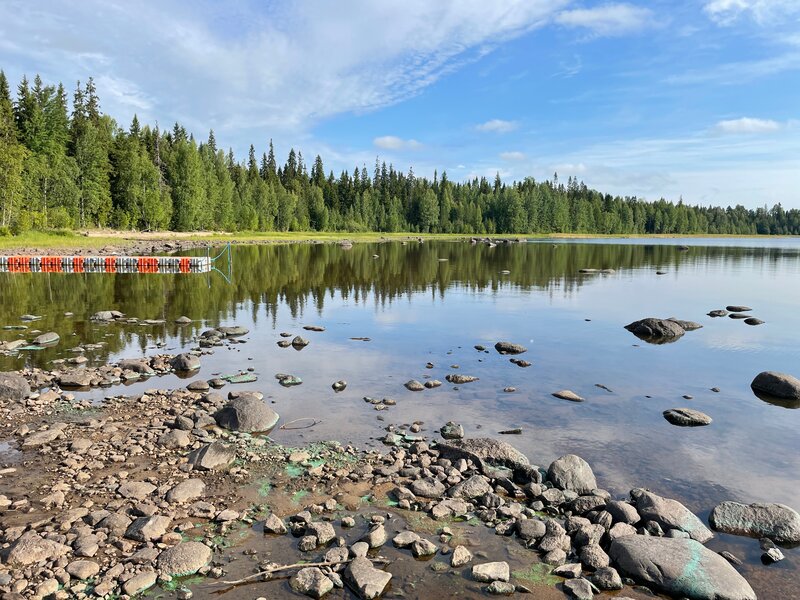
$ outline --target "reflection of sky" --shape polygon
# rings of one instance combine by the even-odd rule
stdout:
[[[243,303],[234,307],[235,323],[251,328],[247,343],[217,349],[203,361],[202,377],[254,367],[260,381],[245,387],[262,390],[285,421],[307,416],[324,421],[313,429],[272,433],[283,444],[331,438],[360,445],[374,444],[386,425],[425,421],[429,434],[450,418],[462,422],[470,435],[489,434],[512,427],[522,427],[525,434],[508,439],[544,467],[561,453],[576,452],[592,463],[602,485],[621,495],[634,486],[645,485],[663,493],[674,492],[701,512],[720,499],[785,502],[796,507],[800,480],[800,411],[771,406],[757,399],[748,388],[754,374],[766,369],[800,374],[800,349],[795,341],[800,328],[800,260],[792,251],[779,258],[709,259],[693,248],[678,266],[665,264],[668,275],[657,276],[654,269],[618,269],[614,275],[586,275],[583,286],[524,290],[509,283],[479,291],[461,283],[458,261],[452,259],[437,271],[452,282],[442,295],[437,285],[381,304],[373,295],[343,298],[339,291],[326,291],[322,310],[309,298],[302,316],[294,317],[286,304],[280,301],[273,318],[262,304]],[[676,317],[700,322],[705,328],[687,334],[676,343],[660,346],[647,345],[622,328],[625,324],[645,316]],[[448,383],[436,390],[413,394],[401,386],[407,379],[444,378],[457,363],[461,372],[481,378],[454,391]],[[673,427],[662,418],[662,410],[682,406],[703,410],[715,419],[710,427],[691,429]],[[730,304],[748,304],[766,324],[756,328],[728,318],[710,319],[705,313]],[[500,338],[526,344],[531,368],[518,368],[491,348]],[[91,393],[95,397],[185,384],[173,376]],[[281,330],[303,335],[312,343],[301,352],[276,347]],[[394,397],[398,405],[380,413],[361,400],[363,396]],[[280,371],[299,375],[305,383],[292,389],[281,388],[272,376]],[[580,405],[557,400],[549,394],[567,387],[588,399]],[[135,333],[115,358],[139,355],[142,342]],[[183,346],[174,328],[168,328],[166,350],[176,351]],[[349,381],[347,391],[335,395],[329,385],[340,378]],[[324,333],[303,332],[304,324],[325,325]],[[792,250],[800,248],[796,240],[772,242]],[[770,240],[744,240],[741,245],[762,246]],[[491,349],[489,354],[474,351],[475,343]],[[350,337],[371,337],[371,342],[350,341]],[[594,386],[599,382],[613,389],[612,394]],[[672,240],[647,240],[649,244],[676,243]],[[502,393],[505,386],[517,387],[515,394]],[[559,242],[564,252],[570,252],[571,244]]]

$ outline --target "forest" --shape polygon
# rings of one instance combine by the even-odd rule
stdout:
[[[218,147],[213,130],[200,142],[177,122],[170,130],[140,123],[136,116],[126,129],[102,111],[94,82],[78,83],[70,101],[63,85],[45,84],[38,75],[31,82],[24,76],[13,95],[5,74],[0,70],[0,235],[14,235],[33,229],[78,229],[111,227],[123,230],[326,231],[357,232],[363,231],[478,234],[574,233],[588,234],[800,234],[800,209],[785,210],[780,204],[758,208],[706,206],[614,196],[591,189],[577,179],[537,181],[532,177],[504,183],[499,176],[452,182],[444,171],[431,179],[404,172],[377,159],[370,173],[365,164],[336,175],[326,171],[320,155],[307,164],[301,152],[291,149],[283,165],[277,162],[271,139],[260,158],[252,144],[246,159]]]

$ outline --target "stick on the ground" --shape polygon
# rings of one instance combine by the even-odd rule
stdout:
[[[310,418],[299,418],[286,423],[282,425],[279,429],[284,430],[288,430],[303,429],[312,427],[322,422],[321,420],[317,420]],[[311,424],[299,427],[288,427],[288,425],[302,421],[313,421]]]
[[[223,584],[235,586],[277,572],[297,568],[322,567],[331,566],[335,566],[352,562],[354,558],[344,560],[338,561],[331,561],[312,563],[298,563],[287,565],[283,565],[272,567],[239,580],[233,581],[224,581]],[[381,556],[374,558],[370,558],[373,562],[388,563],[389,561]]]

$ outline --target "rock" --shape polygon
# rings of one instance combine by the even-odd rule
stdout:
[[[246,335],[250,332],[248,329],[242,326],[237,326],[227,326],[217,327],[216,330],[224,337],[238,337]]]
[[[416,380],[411,379],[403,385],[410,391],[418,392],[419,391],[423,391],[425,388],[423,384]]]
[[[304,338],[300,336],[296,336],[296,337],[292,339],[291,343],[292,347],[298,350],[306,347],[310,342]]]
[[[430,379],[432,380],[427,380],[424,384],[425,388],[429,389],[433,389],[441,386],[442,382],[438,380],[434,379]]]
[[[444,378],[450,383],[456,385],[464,384],[480,380],[479,378],[474,376],[459,374],[449,374]]]
[[[63,388],[83,388],[90,387],[92,382],[92,375],[88,370],[82,369],[74,369],[72,371],[59,375],[58,380],[59,385]]]
[[[159,556],[157,562],[157,566],[161,573],[175,577],[192,575],[210,563],[212,558],[212,552],[210,548],[201,542],[190,541],[183,542],[164,551]]]
[[[609,591],[620,590],[624,588],[623,583],[619,574],[614,568],[606,566],[596,570],[592,577],[592,583],[599,589]]]
[[[205,392],[209,391],[210,387],[209,383],[204,380],[200,379],[190,383],[186,386],[187,390],[197,392]]]
[[[183,353],[175,356],[170,362],[171,367],[177,372],[191,372],[200,369],[201,366],[199,358],[195,355],[187,353]]]
[[[712,422],[712,418],[704,413],[690,408],[674,408],[663,412],[664,418],[673,425],[682,426],[687,426],[691,427],[708,425]]]
[[[691,321],[682,320],[672,317],[668,319],[668,320],[673,322],[677,324],[686,331],[694,331],[703,327],[701,324]]]
[[[179,483],[169,490],[166,496],[166,500],[171,503],[185,503],[194,500],[203,496],[206,489],[206,485],[201,479],[187,479]]]
[[[428,477],[416,480],[411,483],[411,490],[415,496],[426,498],[437,499],[442,497],[446,489],[443,483],[437,479],[432,477]]]
[[[286,387],[291,387],[296,386],[302,384],[302,380],[300,377],[288,374],[279,373],[275,376],[281,386]]]
[[[200,448],[189,454],[188,461],[194,468],[201,470],[213,470],[227,467],[236,459],[236,453],[235,449],[224,444],[221,442],[217,441]]]
[[[117,365],[120,369],[127,370],[147,376],[151,376],[155,375],[155,370],[150,365],[146,359],[141,358],[139,359],[123,359],[118,362]]]
[[[92,315],[91,320],[96,321],[110,321],[119,318],[124,317],[124,314],[118,311],[100,311]]]
[[[757,538],[767,538],[779,544],[800,544],[800,514],[788,506],[781,504],[766,504],[756,503],[748,505],[730,501],[719,503],[712,511],[709,518],[712,529],[730,534],[741,535]]]
[[[497,352],[503,355],[507,355],[511,354],[513,355],[525,353],[528,349],[521,345],[504,341],[500,341],[495,344],[495,348]]]
[[[44,538],[34,531],[26,531],[9,547],[0,552],[4,563],[12,567],[24,567],[41,562],[60,558],[66,555],[70,550],[69,546]]]
[[[144,500],[156,490],[156,486],[147,482],[133,481],[126,481],[119,486],[116,492],[124,498],[140,501]]]
[[[429,557],[434,555],[437,553],[438,549],[436,545],[430,541],[425,539],[420,539],[412,543],[411,548],[413,556],[417,558]]]
[[[6,372],[0,372],[0,401],[9,402],[20,402],[30,395],[31,391],[29,386],[25,378],[14,373]]]
[[[306,525],[306,535],[313,535],[317,540],[317,545],[322,546],[326,545],[336,538],[336,533],[332,524],[328,522],[313,522]]]
[[[184,448],[190,445],[192,442],[191,436],[185,430],[173,429],[161,435],[158,439],[158,444],[168,449],[175,449]]]
[[[726,307],[727,311],[735,313],[748,312],[753,310],[752,308],[747,306],[741,305],[731,305]]]
[[[37,346],[51,346],[56,344],[60,341],[60,336],[54,332],[49,332],[40,335],[35,338],[32,343]]]
[[[527,470],[531,466],[526,456],[506,442],[488,438],[466,438],[461,440],[450,440],[438,443],[438,448],[441,457],[452,460],[465,459],[472,460],[484,474],[488,473],[492,466],[499,465],[508,467],[515,470]]]
[[[574,402],[583,402],[585,399],[577,394],[569,390],[562,390],[552,393],[552,396],[557,398]]]
[[[266,432],[273,428],[279,420],[279,415],[274,411],[262,400],[250,395],[241,395],[229,403],[215,414],[215,418],[220,426],[233,431],[254,432]]]
[[[631,496],[635,502],[637,510],[643,521],[653,520],[664,529],[676,529],[688,533],[691,538],[704,544],[713,538],[713,534],[700,520],[697,516],[676,500],[664,498],[646,490],[640,488],[631,491]]]
[[[470,551],[464,545],[457,545],[453,551],[450,563],[451,567],[458,568],[463,567],[471,561],[473,557]]]
[[[791,400],[800,400],[800,380],[790,375],[776,372],[766,371],[758,374],[751,383],[751,388],[755,391],[777,398]]]
[[[614,522],[616,523],[620,522],[632,525],[636,524],[641,520],[639,515],[634,506],[627,502],[617,501],[611,501],[606,503],[605,509],[610,513]]]
[[[553,570],[551,574],[567,579],[579,578],[582,574],[582,568],[581,564],[577,563],[572,563],[570,564],[566,564],[558,567]]]
[[[728,315],[728,311],[719,309],[715,309],[717,310],[711,310],[707,315],[713,318],[717,318],[724,317]]]
[[[166,533],[167,529],[172,523],[172,519],[168,517],[159,515],[155,515],[148,517],[140,517],[134,520],[127,529],[124,536],[135,541],[146,542],[150,542],[158,540]]]
[[[542,538],[546,532],[546,527],[544,522],[537,519],[530,518],[517,521],[517,533],[521,540],[528,541],[528,542]]]
[[[24,448],[32,448],[42,446],[51,443],[64,435],[63,431],[66,427],[66,424],[62,423],[54,423],[49,429],[35,432],[25,437],[21,445]]]
[[[737,313],[731,313],[727,316],[731,319],[738,320],[745,320],[749,318],[750,318],[747,314]]]
[[[461,439],[464,437],[464,431],[463,426],[452,421],[448,421],[441,429],[440,432],[443,438],[448,440]]]
[[[766,323],[762,320],[754,317],[749,317],[744,320],[744,323],[748,325],[755,326],[760,325]]]
[[[653,318],[651,317],[630,323],[624,327],[642,340],[654,343],[665,343],[675,341],[679,338],[684,335],[685,331],[678,323],[665,319]]]
[[[186,316],[182,316],[177,318],[174,322],[177,324],[182,325],[191,324],[192,320]]]
[[[375,568],[370,560],[363,557],[359,557],[354,559],[348,566],[345,571],[344,579],[358,596],[364,600],[371,600],[381,595],[392,578],[392,574]]]
[[[781,550],[776,547],[770,547],[763,555],[762,553],[761,559],[764,564],[770,564],[782,561],[785,557]]]
[[[748,583],[726,560],[697,541],[683,538],[663,538],[637,535],[624,537],[613,541],[610,547],[610,555],[623,575],[631,577],[639,582],[676,597],[685,597],[695,600],[756,600],[756,595]]]
[[[564,490],[571,490],[580,494],[587,494],[598,487],[594,474],[589,464],[581,458],[571,454],[560,457],[551,464],[548,470],[548,479],[558,488]]]
[[[516,591],[516,587],[512,584],[507,582],[495,581],[485,588],[486,592],[493,595],[508,595],[512,594]]]
[[[283,535],[287,533],[287,528],[281,519],[272,512],[265,521],[263,526],[265,534]]]
[[[584,567],[594,570],[609,566],[610,562],[609,556],[606,553],[598,544],[590,544],[585,546],[581,549],[580,556],[581,562]]]
[[[129,596],[134,596],[154,586],[157,580],[157,574],[153,571],[145,571],[134,576],[126,581],[123,586],[123,592]]]
[[[290,580],[290,587],[296,592],[310,597],[319,599],[333,589],[334,584],[318,567],[302,568]]]
[[[331,387],[337,393],[341,392],[345,390],[347,386],[347,382],[343,380],[339,380],[339,381],[334,382]]]
[[[395,536],[392,541],[394,546],[401,548],[407,548],[420,539],[419,535],[414,532],[410,531],[404,531]]]
[[[508,582],[510,577],[510,569],[507,562],[491,562],[478,565],[472,566],[472,576],[475,581],[489,583],[496,581]]]
[[[491,492],[492,488],[486,477],[479,475],[475,475],[453,486],[447,491],[447,495],[452,498],[471,499],[477,498]]]
[[[599,592],[590,581],[582,578],[577,578],[575,579],[570,579],[564,582],[564,588],[568,593],[569,595],[578,600],[590,600],[593,598],[594,594]]]

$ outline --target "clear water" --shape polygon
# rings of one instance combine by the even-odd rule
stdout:
[[[490,435],[517,426],[524,434],[506,438],[541,466],[570,451],[590,461],[601,485],[620,497],[639,485],[681,500],[705,518],[718,500],[781,502],[800,510],[800,410],[759,400],[748,387],[754,376],[765,369],[800,374],[800,239],[692,240],[688,252],[677,247],[687,241],[657,239],[526,243],[491,247],[460,242],[363,244],[347,250],[334,245],[251,246],[234,248],[232,282],[215,273],[198,275],[0,274],[0,325],[17,325],[25,312],[44,316],[27,326],[62,335],[58,347],[0,359],[0,370],[47,365],[54,358],[73,356],[67,349],[84,343],[105,342],[103,350],[88,353],[93,363],[193,347],[192,338],[209,326],[238,324],[250,328],[246,343],[218,349],[203,360],[202,377],[254,367],[260,381],[240,387],[262,390],[284,421],[307,417],[323,421],[311,429],[272,432],[275,440],[286,444],[333,438],[363,446],[377,445],[386,425],[423,421],[430,434],[448,419],[460,421],[469,435]],[[762,598],[779,597],[800,585],[798,549],[788,550],[783,564],[760,566],[757,541],[721,536],[711,544],[715,549],[730,548],[748,561],[744,572]],[[622,327],[646,316],[675,317],[699,322],[704,326],[667,345],[647,345]],[[478,382],[415,393],[402,387],[408,379],[444,378],[454,372],[479,376]],[[664,421],[662,411],[677,407],[696,408],[715,419],[709,427],[679,428]],[[165,326],[101,325],[88,321],[92,313],[112,308],[142,319],[167,319]],[[709,319],[707,311],[731,304],[747,304],[766,324],[753,327],[729,318]],[[177,377],[165,377],[129,386],[76,394],[94,397],[184,385]],[[520,368],[491,348],[498,339],[523,343],[532,367]],[[312,343],[300,352],[276,346],[281,331],[302,335]],[[279,371],[299,375],[305,383],[292,389],[281,388],[272,376]],[[362,397],[393,397],[398,405],[377,413]],[[552,398],[551,393],[566,387],[587,398],[582,404]],[[580,275],[580,268],[615,269],[612,275]],[[336,395],[329,386],[339,378],[348,381],[347,390]],[[181,328],[171,322],[183,314],[196,321]],[[5,341],[31,332],[0,331]],[[309,324],[325,326],[321,334],[301,330]],[[488,347],[489,354],[474,350],[476,343]]]

